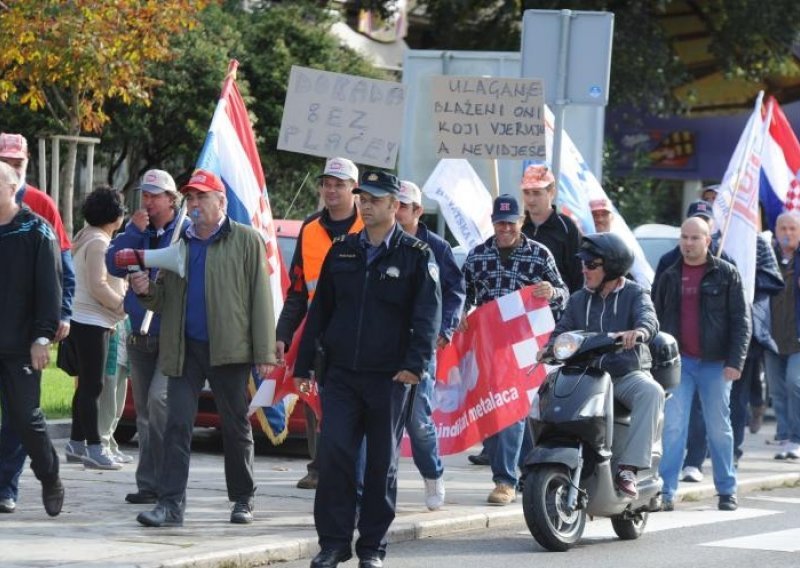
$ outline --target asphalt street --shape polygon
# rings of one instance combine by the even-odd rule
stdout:
[[[433,566],[468,568],[510,568],[534,566],[574,568],[578,566],[625,568],[654,568],[684,566],[709,568],[722,567],[729,568],[759,566],[773,568],[797,568],[800,560],[800,487],[755,492],[742,498],[739,510],[732,512],[717,511],[715,498],[679,504],[674,512],[652,514],[642,538],[634,541],[621,541],[615,536],[608,520],[600,518],[587,524],[585,535],[579,545],[566,553],[548,552],[538,545],[526,528],[517,526],[500,529],[463,532],[440,537],[417,540],[391,545],[385,564],[389,568],[427,568]],[[308,560],[282,564],[282,568],[308,568]],[[351,560],[342,567],[357,566],[356,560]]]

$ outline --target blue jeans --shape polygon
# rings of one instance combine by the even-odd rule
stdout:
[[[674,499],[686,448],[687,434],[690,409],[695,392],[699,393],[712,461],[714,482],[717,492],[721,495],[732,495],[736,493],[736,478],[733,463],[733,435],[730,420],[730,411],[729,407],[731,384],[723,378],[723,362],[705,362],[682,354],[682,371],[680,384],[671,391],[672,396],[666,400],[663,439],[663,456],[660,467],[660,474],[664,482],[663,494],[668,501]]]
[[[483,441],[489,457],[493,476],[493,482],[500,483],[516,487],[518,479],[517,470],[524,435],[525,421],[523,418]]]
[[[770,352],[765,352],[765,361],[770,393],[777,423],[777,431],[776,436],[778,440],[788,440],[794,443],[800,443],[800,353],[789,355],[780,355]]]
[[[23,469],[27,455],[18,436],[11,423],[11,418],[8,410],[6,396],[2,395],[0,399],[0,405],[2,409],[2,422],[0,426],[0,499],[9,499],[18,500],[18,481]]]
[[[424,479],[439,479],[443,474],[443,468],[439,453],[438,442],[432,416],[431,400],[435,385],[435,374],[436,364],[434,356],[420,382],[415,388],[415,392],[412,402],[412,407],[405,424],[410,440],[413,459],[416,467]]]

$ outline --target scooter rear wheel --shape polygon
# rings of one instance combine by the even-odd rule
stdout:
[[[641,513],[635,518],[625,518],[621,516],[616,516],[611,518],[612,527],[616,535],[623,540],[634,540],[639,538],[643,533],[647,523],[649,514],[646,511]]]
[[[585,510],[566,511],[567,496],[571,483],[567,466],[555,464],[544,464],[535,466],[528,474],[523,487],[523,509],[526,523],[532,535],[539,544],[548,550],[560,552],[567,551],[581,538],[586,520]]]

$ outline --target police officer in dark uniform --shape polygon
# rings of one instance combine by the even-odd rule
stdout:
[[[314,514],[321,552],[311,561],[311,568],[328,568],[350,559],[357,507],[357,458],[362,441],[366,438],[366,468],[358,522],[359,536],[356,547],[360,568],[382,567],[386,548],[386,534],[395,514],[399,447],[413,388],[419,381],[432,356],[440,325],[441,299],[438,268],[428,245],[405,233],[395,220],[399,182],[395,176],[381,171],[365,171],[359,187],[352,190],[360,197],[360,211],[365,227],[361,232],[336,238],[324,262],[301,342],[294,375],[307,388],[317,345],[324,351],[324,384],[320,385],[323,417],[318,455],[320,478],[315,500]]]

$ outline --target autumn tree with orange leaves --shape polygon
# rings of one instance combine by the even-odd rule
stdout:
[[[100,133],[109,118],[103,111],[105,100],[115,98],[126,104],[149,104],[152,90],[158,81],[147,74],[148,64],[166,61],[174,56],[169,44],[171,38],[197,25],[197,13],[209,4],[209,0],[36,0],[5,0],[0,3],[0,92],[0,102],[6,103],[11,97],[33,110],[50,112],[67,135],[78,136],[82,133]],[[62,212],[67,231],[72,231],[72,200],[77,154],[77,141],[68,142],[64,174]]]

